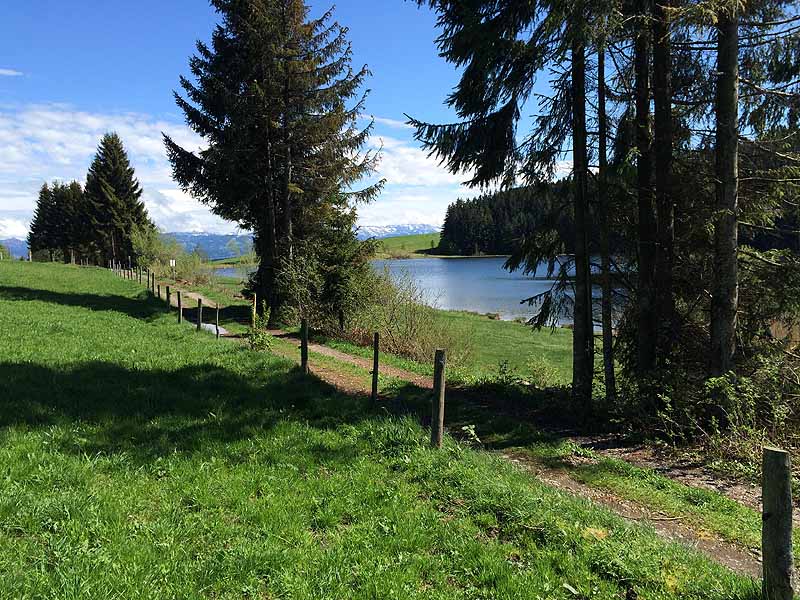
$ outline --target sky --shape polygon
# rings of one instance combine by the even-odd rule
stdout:
[[[144,191],[143,199],[153,220],[163,231],[236,232],[237,224],[221,220],[174,184],[160,135],[164,131],[185,147],[197,148],[203,141],[186,127],[172,95],[181,74],[188,74],[187,62],[197,39],[208,40],[218,18],[205,0],[69,0],[30,0],[2,3],[0,10],[0,238],[25,238],[39,188],[46,180],[83,180],[100,138],[105,132],[116,131],[123,140]],[[360,225],[383,225],[417,223],[440,225],[449,202],[477,193],[460,185],[466,177],[450,174],[419,147],[405,121],[404,113],[432,122],[451,122],[455,117],[442,102],[457,81],[459,74],[436,53],[435,15],[407,0],[340,0],[336,3],[335,20],[349,28],[355,66],[368,65],[373,74],[366,86],[371,90],[364,115],[377,121],[370,145],[383,147],[379,175],[388,181],[380,198],[359,210]],[[311,16],[319,16],[330,4],[311,1]]]

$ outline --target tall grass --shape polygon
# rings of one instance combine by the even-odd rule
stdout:
[[[387,272],[377,274],[363,285],[368,288],[368,300],[363,307],[351,320],[343,336],[353,342],[362,345],[371,345],[374,331],[380,333],[382,349],[387,352],[422,362],[431,362],[437,348],[447,349],[449,362],[457,366],[468,364],[473,355],[474,340],[466,331],[448,327],[436,314],[436,310],[426,304],[427,299],[415,280],[406,274],[393,281]]]

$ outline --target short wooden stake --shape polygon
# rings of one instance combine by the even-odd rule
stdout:
[[[372,403],[377,403],[378,399],[378,389],[379,367],[379,333],[375,331],[373,342],[373,359],[372,382],[371,399]]]
[[[217,302],[216,305],[215,326],[216,332],[216,337],[218,340],[220,336],[219,321],[219,305]]]
[[[200,331],[202,327],[202,299],[198,298],[198,305],[197,312],[198,310],[197,319],[197,331]]]
[[[434,370],[434,383],[433,381],[434,394],[432,402],[431,445],[435,448],[442,448],[445,406],[445,384],[446,362],[446,353],[444,349],[437,349],[435,353]]]
[[[764,600],[792,600],[794,596],[793,588],[794,578],[792,543],[792,505],[791,482],[791,458],[788,452],[776,448],[764,447],[762,469],[762,497],[763,503],[762,526],[762,548],[763,574],[762,593]]]
[[[157,297],[160,301],[161,297],[161,292],[160,294],[161,288],[159,283],[157,286]]]
[[[305,374],[309,374],[308,357],[308,323],[307,319],[302,319],[301,324],[301,371]]]
[[[171,292],[170,287],[168,284],[166,287],[166,302],[169,308],[171,308]]]
[[[178,324],[182,323],[183,319],[182,294],[181,296],[181,290],[178,290],[177,293],[178,318]]]

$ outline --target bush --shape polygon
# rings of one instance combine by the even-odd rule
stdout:
[[[188,253],[174,238],[160,233],[154,228],[147,227],[135,229],[132,233],[132,242],[139,264],[146,267],[159,277],[171,277],[196,284],[209,284],[213,279],[214,269],[208,266],[201,255],[196,252]],[[176,262],[175,268],[171,267],[170,262],[173,258]]]
[[[381,346],[388,352],[422,362],[432,361],[436,348],[445,348],[448,353],[448,363],[456,368],[468,362],[473,352],[472,340],[464,334],[450,330],[443,321],[437,318],[436,310],[426,305],[424,295],[412,278],[406,275],[398,281],[392,281],[387,273],[373,273],[362,282],[364,295],[368,300],[354,316],[345,333],[349,340],[361,345],[371,345],[374,331],[381,335]]]

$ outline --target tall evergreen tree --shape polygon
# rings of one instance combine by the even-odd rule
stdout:
[[[57,246],[56,239],[56,225],[58,220],[55,210],[55,201],[53,190],[46,182],[40,189],[35,210],[27,240],[30,251],[34,253],[45,251],[49,252],[51,261],[53,258],[53,252]]]
[[[442,33],[437,40],[442,57],[464,68],[461,80],[446,102],[457,111],[461,123],[437,125],[411,119],[418,140],[442,159],[453,172],[471,172],[470,185],[479,186],[498,182],[509,187],[520,176],[530,182],[546,181],[553,176],[557,159],[565,154],[570,134],[573,142],[573,213],[575,220],[575,287],[573,345],[573,394],[580,404],[587,406],[591,399],[593,371],[593,330],[591,288],[589,268],[587,179],[588,175],[588,157],[585,100],[586,81],[585,48],[588,31],[585,21],[590,2],[498,2],[489,0],[466,3],[453,0],[416,0],[437,10]],[[522,107],[531,97],[537,75],[547,64],[571,60],[570,70],[561,72],[554,83],[554,96],[539,104],[544,113],[535,120],[533,131],[520,143],[517,137],[517,127]],[[541,248],[534,242],[523,258],[509,260],[511,269],[527,263],[527,269],[535,269],[541,257]]]
[[[314,214],[314,208],[344,196],[350,202],[368,201],[378,192],[381,183],[354,190],[357,181],[374,170],[376,155],[360,152],[372,128],[357,129],[356,122],[363,109],[364,97],[359,91],[368,73],[366,66],[355,72],[351,69],[351,49],[344,28],[332,21],[332,12],[308,21],[308,8],[302,0],[212,0],[212,4],[223,19],[212,35],[211,47],[200,42],[189,66],[195,81],[180,78],[186,97],[175,95],[190,127],[207,140],[207,149],[197,152],[186,150],[165,135],[166,146],[176,180],[216,213],[254,232],[255,248],[260,260],[253,287],[260,298],[269,299],[270,319],[275,321],[285,300],[279,287],[281,269],[292,260],[302,222]]]
[[[89,169],[85,185],[86,211],[84,217],[91,249],[97,256],[101,264],[105,264],[110,260],[125,262],[134,255],[131,237],[135,228],[153,226],[149,218],[144,204],[141,200],[142,190],[136,178],[121,139],[115,132],[104,135]]]

